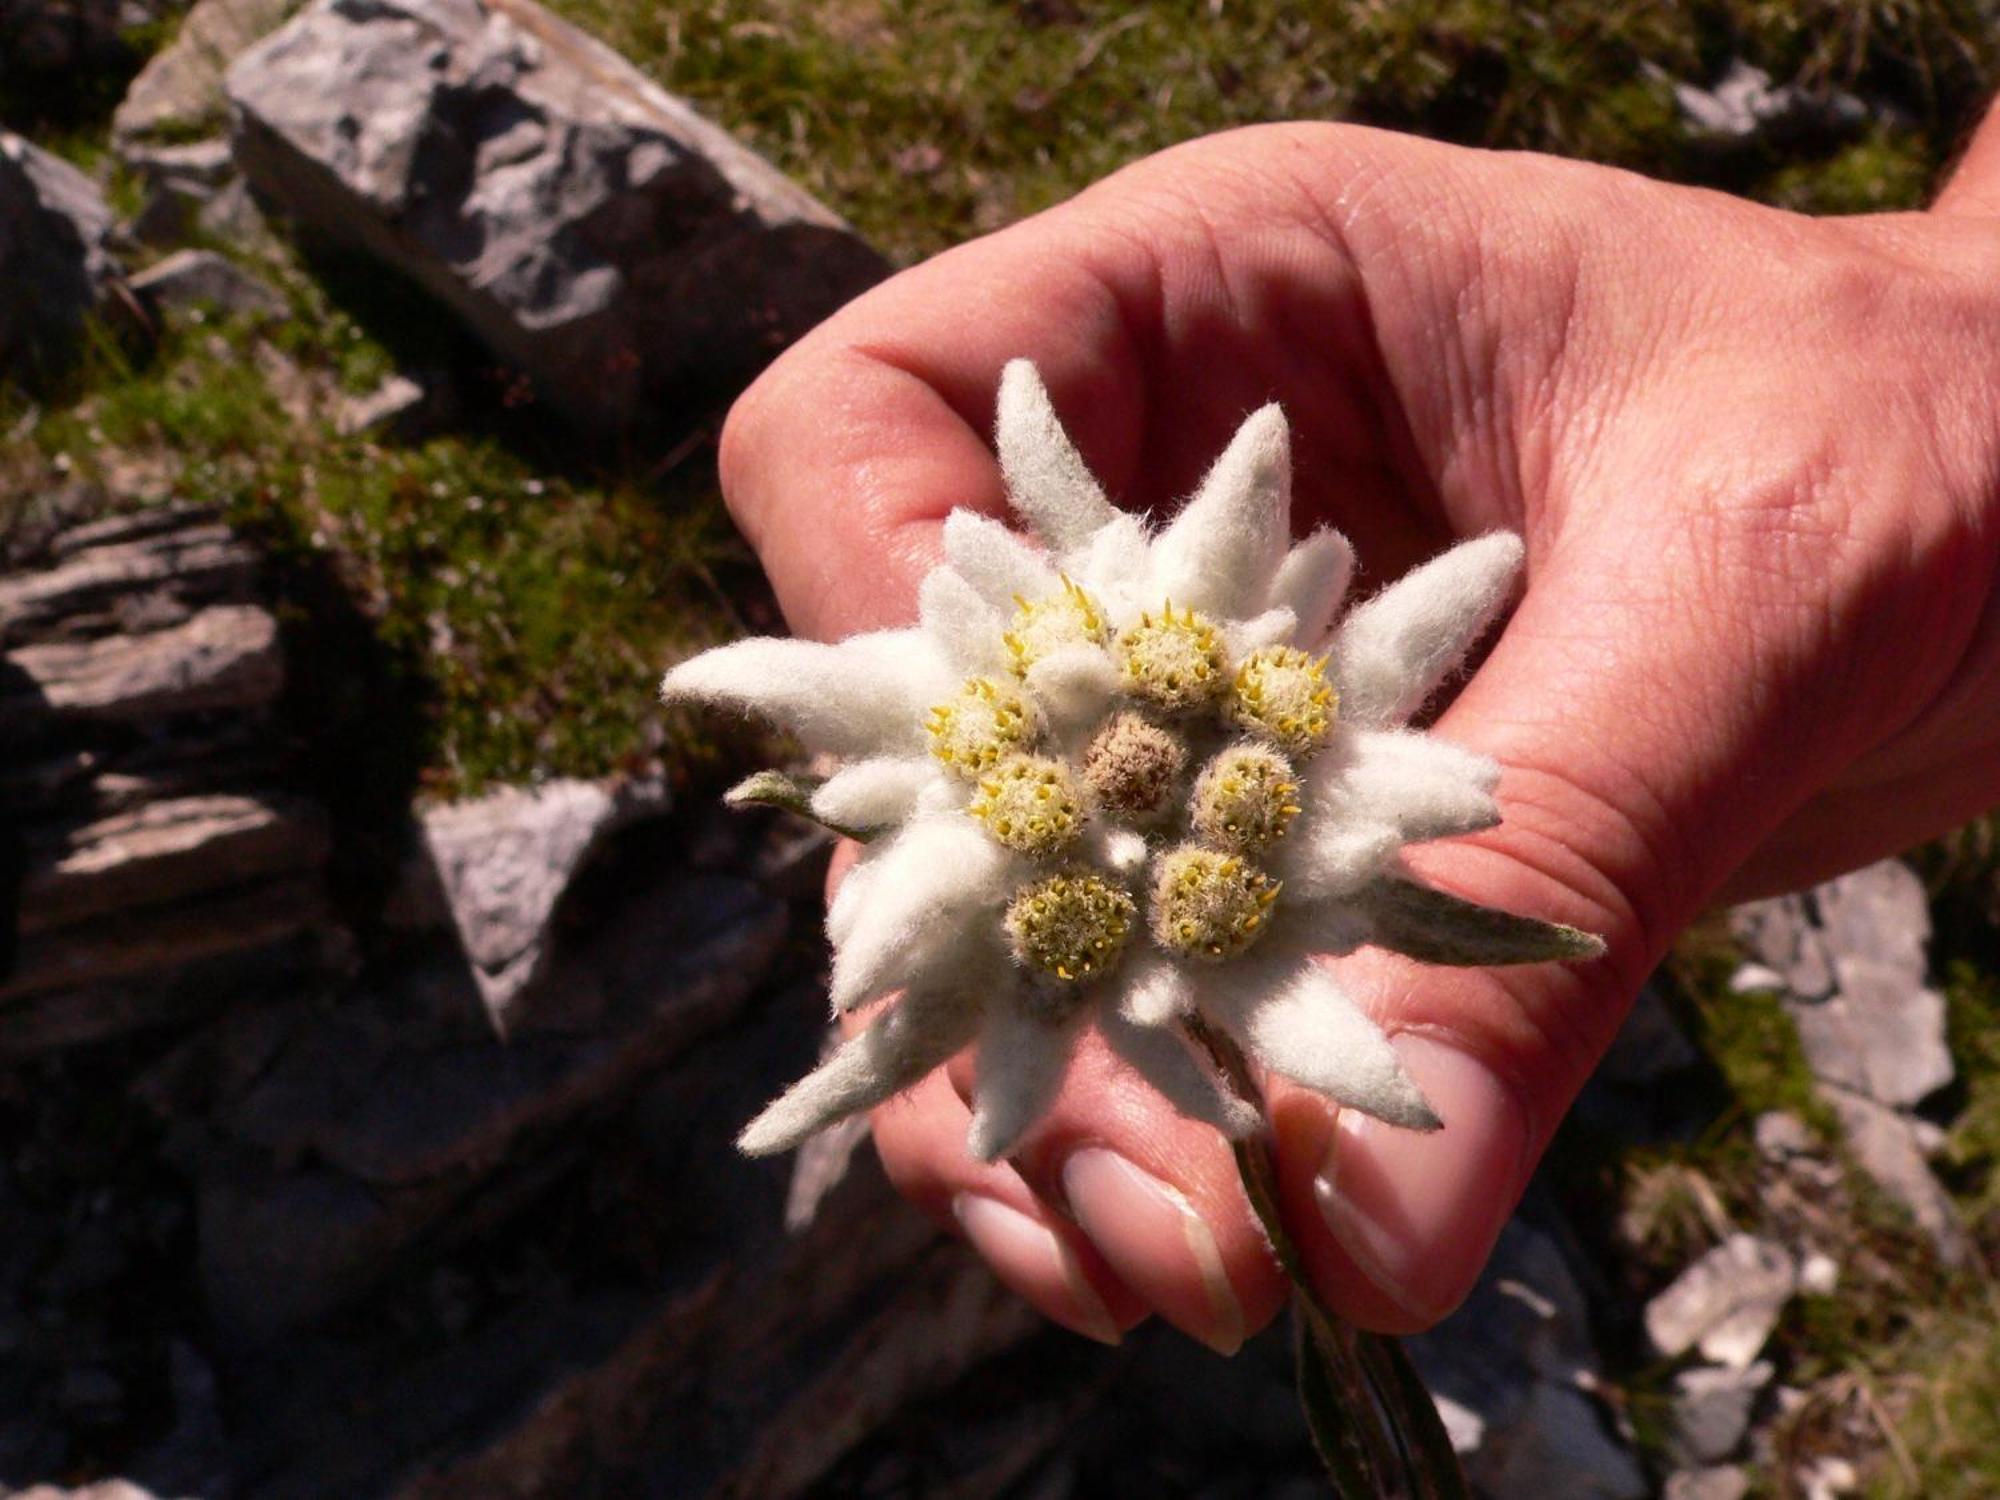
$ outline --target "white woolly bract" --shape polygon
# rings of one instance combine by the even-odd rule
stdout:
[[[997,401],[996,450],[1012,503],[1035,531],[1060,553],[1083,544],[1117,514],[1064,431],[1036,368],[1029,360],[1015,359],[1004,367]]]
[[[1161,597],[1215,616],[1241,616],[1265,594],[1288,542],[1290,463],[1289,432],[1281,410],[1273,404],[1250,415],[1210,471],[1197,492],[1152,546],[1152,584]]]
[[[1006,664],[1002,638],[1009,615],[1000,612],[954,569],[940,566],[926,575],[919,587],[919,620],[921,628],[934,639],[951,664],[964,675],[979,675],[997,670]]]
[[[1392,829],[1398,845],[1476,832],[1496,825],[1500,815],[1492,790],[1498,779],[1497,763],[1437,738],[1408,731],[1359,731],[1348,737],[1345,757],[1329,757],[1309,773],[1309,798],[1320,826],[1377,823]]]
[[[971,1041],[979,1025],[980,1007],[959,995],[940,992],[911,992],[760,1113],[738,1137],[738,1148],[753,1157],[787,1151],[830,1123],[881,1103],[919,1081]]]
[[[855,636],[835,645],[786,639],[754,638],[704,652],[667,672],[660,689],[664,700],[699,700],[762,715],[796,734],[808,747],[841,755],[867,755],[920,747],[922,711],[948,689],[952,679],[931,643],[917,630],[900,630]]]
[[[859,830],[878,829],[905,821],[917,806],[925,791],[945,777],[936,759],[928,756],[881,757],[860,760],[837,771],[813,794],[810,804],[815,817],[830,825]]]
[[[1289,550],[1277,570],[1264,603],[1270,608],[1289,608],[1296,620],[1293,644],[1313,654],[1320,651],[1352,577],[1353,553],[1347,539],[1336,530],[1320,529]]]
[[[1273,1070],[1344,1105],[1408,1129],[1433,1130],[1442,1123],[1402,1067],[1385,1033],[1343,993],[1326,967],[1307,960],[1273,983],[1264,965],[1251,965],[1239,976],[1220,971],[1200,984],[1198,1002],[1204,1014],[1231,1034],[1249,1054]]]
[[[984,836],[978,825],[963,817],[945,816],[912,824],[879,859],[869,861],[868,901],[857,906],[835,953],[829,990],[835,1009],[843,1011],[896,987],[916,982],[964,963],[974,946],[969,929],[1005,901],[1018,860],[1011,853]]]
[[[1510,533],[1495,533],[1461,544],[1411,572],[1350,614],[1335,634],[1333,651],[1342,718],[1356,728],[1401,725],[1464,659],[1510,595],[1524,555],[1522,539]]]
[[[1025,1130],[1049,1108],[1060,1089],[1085,1016],[1081,1011],[1059,1020],[1042,1019],[1023,1004],[1004,1001],[989,1005],[979,1041],[972,1118],[968,1129],[967,1150],[974,1159],[991,1162],[1011,1150]]]
[[[1058,575],[1041,554],[1001,523],[969,511],[955,510],[947,517],[943,529],[943,547],[949,563],[979,595],[1000,613],[1011,618],[1017,599],[1039,599],[1059,588]]]
[[[1090,729],[1104,716],[1120,683],[1116,664],[1104,649],[1082,643],[1058,648],[1032,664],[1024,683],[1037,700],[1058,739]]]

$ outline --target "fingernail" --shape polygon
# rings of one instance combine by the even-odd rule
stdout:
[[[1246,1337],[1245,1313],[1228,1278],[1214,1234],[1183,1194],[1109,1149],[1091,1146],[1069,1155],[1060,1175],[1072,1215],[1122,1281],[1175,1326],[1223,1355],[1234,1354]]]
[[[1331,1145],[1314,1185],[1319,1208],[1336,1240],[1377,1289],[1413,1318],[1431,1323],[1449,1312],[1470,1290],[1519,1194],[1527,1139],[1526,1121],[1515,1096],[1488,1067],[1458,1049],[1425,1037],[1405,1034],[1394,1042],[1403,1064],[1444,1122],[1440,1131],[1422,1133],[1394,1127],[1353,1110],[1341,1110]]]
[[[1075,1332],[1111,1346],[1120,1343],[1121,1334],[1106,1305],[1088,1281],[1074,1255],[1053,1230],[996,1199],[970,1192],[958,1194],[952,1201],[953,1212],[967,1238],[1001,1281],[1051,1318]]]

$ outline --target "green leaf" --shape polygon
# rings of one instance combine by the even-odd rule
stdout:
[[[1494,966],[1595,958],[1606,951],[1602,938],[1575,928],[1480,905],[1404,879],[1384,877],[1362,891],[1357,902],[1372,924],[1371,942],[1427,963],[1457,966]]]
[[[724,794],[723,801],[732,808],[758,805],[775,807],[816,823],[834,833],[864,843],[873,839],[879,830],[852,828],[817,817],[811,806],[812,796],[824,782],[823,778],[804,776],[796,777],[774,770],[764,770],[752,774]]]

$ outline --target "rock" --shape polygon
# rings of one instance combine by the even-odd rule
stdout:
[[[1830,1296],[1838,1287],[1840,1276],[1839,1264],[1830,1256],[1822,1252],[1810,1252],[1802,1258],[1799,1273],[1799,1290],[1803,1293],[1816,1296]]]
[[[1807,1063],[1816,1078],[1891,1106],[1912,1106],[1951,1082],[1955,1070],[1945,1037],[1945,1000],[1939,992],[1913,984],[1884,964],[1843,955],[1836,958],[1837,988],[1830,997],[1817,1003],[1789,1005]]]
[[[1928,899],[1920,879],[1901,859],[1887,859],[1824,883],[1811,893],[1830,950],[1841,957],[1866,960],[1884,967],[1912,985],[1922,982],[1927,970],[1927,948],[1932,932]]]
[[[1790,1252],[1781,1245],[1738,1232],[1704,1255],[1647,1305],[1643,1318],[1650,1341],[1660,1354],[1671,1359],[1696,1346],[1705,1358],[1733,1369],[1747,1369],[1765,1343],[1796,1288],[1796,1267]]]
[[[1823,1455],[1800,1466],[1794,1475],[1802,1500],[1833,1500],[1854,1492],[1860,1485],[1859,1476],[1851,1462],[1834,1455]]]
[[[237,177],[226,137],[219,135],[210,139],[170,144],[142,141],[125,142],[119,156],[127,166],[152,182],[182,183],[210,190],[219,189]]]
[[[142,244],[159,247],[179,245],[185,241],[201,210],[212,197],[211,189],[175,180],[147,183],[143,205],[128,225],[130,237]]]
[[[185,141],[190,134],[222,128],[227,114],[221,79],[227,66],[244,49],[277,27],[297,6],[299,0],[195,0],[174,40],[150,59],[129,86],[113,117],[114,144],[122,158],[135,165],[157,149],[156,140]]]
[[[1750,1487],[1749,1478],[1743,1469],[1732,1465],[1679,1471],[1669,1477],[1663,1491],[1663,1500],[1743,1500]]]
[[[1503,1231],[1493,1256],[1464,1306],[1434,1332],[1408,1340],[1409,1354],[1436,1399],[1455,1408],[1454,1442],[1469,1477],[1482,1493],[1507,1495],[1543,1493],[1600,1497],[1639,1497],[1648,1489],[1633,1453],[1611,1432],[1590,1393],[1597,1380],[1597,1363],[1584,1296],[1556,1239],[1517,1216]]]
[[[322,0],[239,58],[227,74],[236,158],[250,183],[320,236],[366,251],[418,281],[451,307],[499,357],[529,375],[543,400],[588,432],[603,434],[717,401],[739,389],[779,348],[885,272],[885,264],[824,206],[614,53],[527,0]]]
[[[1754,1139],[1760,1153],[1768,1160],[1776,1162],[1810,1154],[1814,1148],[1814,1138],[1805,1123],[1796,1115],[1783,1111],[1771,1111],[1759,1115],[1753,1125]]]
[[[1699,1063],[1700,1054],[1674,1019],[1659,993],[1649,984],[1641,988],[1625,1021],[1599,1065],[1597,1076],[1613,1083],[1637,1086],[1653,1084],[1666,1075]]]
[[[400,431],[410,428],[426,404],[427,392],[423,385],[403,373],[392,373],[372,393],[344,398],[337,408],[334,419],[338,432],[349,436],[378,431]]]
[[[203,609],[184,624],[146,634],[23,647],[0,656],[0,743],[23,737],[59,723],[156,724],[170,716],[264,706],[275,699],[283,683],[283,665],[275,619],[257,606],[219,605]]]
[[[663,815],[671,801],[663,784],[652,781],[595,781],[555,780],[532,789],[507,787],[475,800],[433,808],[422,815],[421,842],[429,867],[412,872],[408,882],[439,889],[494,1026],[504,1035],[524,994],[539,976],[546,959],[549,926],[563,893],[610,835],[638,820]]]
[[[771,964],[786,927],[784,910],[744,883],[715,877],[670,877],[627,896],[603,925],[561,955],[546,982],[570,1004],[575,1031],[498,1040],[414,1033],[410,1021],[424,1009],[400,992],[351,994],[294,1035],[219,1125],[234,1143],[255,1149],[266,1164],[245,1178],[230,1173],[209,1184],[204,1197],[202,1262],[212,1310],[236,1337],[254,1341],[317,1319],[375,1285],[409,1243],[507,1165],[518,1141],[548,1135],[628,1094],[661,1063],[728,1020]]]
[[[64,533],[56,542],[62,549],[55,565],[0,577],[0,643],[57,638],[90,638],[113,632],[134,634],[187,620],[201,603],[245,594],[258,569],[257,554],[205,509],[183,508],[144,512]]]
[[[1690,1467],[1717,1463],[1734,1453],[1748,1429],[1752,1407],[1759,1392],[1769,1383],[1774,1372],[1772,1365],[1761,1361],[1746,1368],[1706,1367],[1686,1370],[1674,1379],[1671,1449],[1677,1461]]]
[[[1685,120],[1696,129],[1718,137],[1739,139],[1762,136],[1781,138],[1850,133],[1867,122],[1868,108],[1860,99],[1842,90],[1815,95],[1792,85],[1774,86],[1768,73],[1738,57],[1711,91],[1685,83],[1674,83],[1672,92]]]
[[[1953,1201],[1930,1168],[1913,1120],[1873,1100],[1833,1085],[1821,1084],[1819,1094],[1834,1108],[1854,1162],[1894,1201],[1907,1210],[1947,1265],[1964,1265],[1975,1251]]]
[[[1834,970],[1821,929],[1810,919],[1803,896],[1793,895],[1738,906],[1731,914],[1731,930],[1762,969],[1780,976],[1783,987],[1798,999],[1818,999],[1833,990]]]
[[[214,251],[189,249],[175,252],[130,279],[132,291],[154,304],[177,312],[196,314],[209,306],[223,313],[275,317],[287,311],[283,298],[265,282]]]
[[[76,168],[13,134],[0,129],[0,376],[33,377],[54,371],[66,362],[86,318],[113,292],[119,268],[108,246],[115,219],[98,188]]]

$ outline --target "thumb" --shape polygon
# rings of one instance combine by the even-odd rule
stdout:
[[[1762,785],[1763,809],[1741,808],[1743,778],[1758,756],[1757,727],[1731,699],[1737,677],[1712,643],[1685,641],[1615,577],[1565,579],[1531,573],[1528,594],[1488,659],[1433,732],[1499,760],[1502,824],[1480,836],[1408,851],[1419,878],[1479,903],[1569,924],[1604,936],[1608,951],[1596,961],[1474,970],[1432,968],[1371,948],[1336,963],[1344,989],[1390,1032],[1405,1065],[1444,1122],[1435,1134],[1398,1130],[1279,1082],[1272,1096],[1283,1211],[1313,1280],[1337,1311],[1366,1327],[1405,1333],[1431,1325],[1465,1297],[1568,1106],[1610,1043],[1645,973],[1778,807],[1776,789]]]

